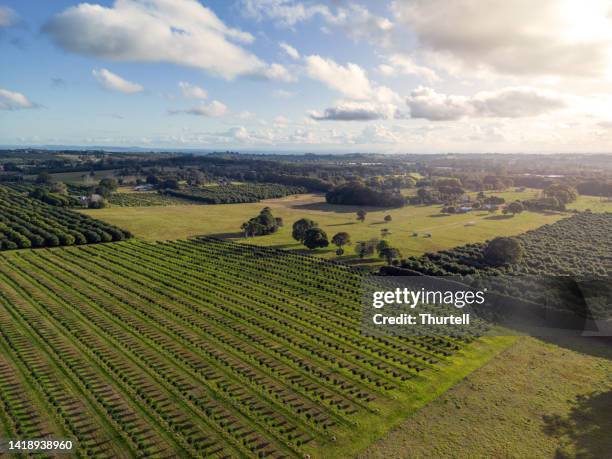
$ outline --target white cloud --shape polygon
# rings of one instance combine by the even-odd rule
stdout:
[[[26,96],[21,93],[7,90],[3,89],[0,89],[0,110],[15,110],[37,108],[38,105],[29,100]]]
[[[0,6],[0,27],[9,27],[15,24],[18,20],[18,16],[14,10],[8,7],[4,6]]]
[[[283,42],[281,42],[280,44],[279,42],[279,47],[290,57],[295,60],[301,59],[300,58],[300,54],[295,48],[288,44]]]
[[[356,99],[366,99],[371,97],[373,90],[365,71],[358,65],[353,63],[349,63],[345,66],[338,64],[331,59],[325,59],[317,55],[306,56],[307,73],[310,77],[324,83],[329,87],[343,94],[348,97]]]
[[[209,103],[202,103],[185,110],[172,110],[168,112],[171,114],[186,114],[198,116],[209,117],[220,117],[225,115],[228,113],[228,109],[226,105],[216,100],[214,100]]]
[[[390,33],[395,25],[387,18],[375,15],[362,5],[355,4],[341,5],[333,9],[324,3],[309,3],[292,0],[242,0],[241,4],[243,15],[258,20],[268,19],[273,21],[281,27],[293,27],[298,23],[310,20],[316,17],[324,21],[326,30],[330,27],[341,29],[350,37],[355,40],[365,40],[382,44],[388,43]]]
[[[279,25],[291,27],[298,23],[312,18],[317,15],[326,16],[330,14],[327,6],[319,4],[306,5],[303,3],[297,3],[292,0],[242,0],[241,4],[243,13],[248,17],[254,18],[258,20],[269,19],[275,20]]]
[[[491,92],[480,92],[471,97],[441,94],[430,88],[420,86],[413,91],[406,101],[409,108],[411,118],[422,118],[434,121],[456,120],[468,117],[491,117],[510,118],[531,117],[558,110],[567,106],[564,97],[556,92],[527,87],[511,87]]]
[[[116,0],[111,8],[96,4],[84,3],[71,7],[50,19],[42,28],[56,44],[67,51],[118,61],[167,62],[201,69],[227,79],[242,75],[284,79],[286,75],[277,68],[268,65],[242,47],[238,43],[250,43],[254,40],[252,35],[237,29],[229,28],[209,9],[196,0]]]
[[[118,75],[113,73],[106,69],[102,68],[103,69],[93,69],[92,74],[101,86],[106,89],[127,94],[133,94],[141,92],[145,89],[139,84],[126,80]]]
[[[253,74],[252,76],[256,78],[261,76],[267,79],[276,80],[286,82],[293,82],[297,79],[281,64],[274,63],[270,65],[259,74]]]
[[[190,84],[191,83],[181,81],[179,83],[179,87],[184,98],[204,100],[208,98],[208,94],[206,90],[196,85]]]
[[[483,69],[505,74],[524,75],[601,76],[609,70],[612,39],[612,26],[610,14],[610,2],[606,0],[591,0],[586,2],[579,0],[488,0],[484,3],[471,0],[415,0],[409,2],[395,1],[392,5],[396,21],[402,25],[404,30],[415,33],[420,49],[434,53],[438,61],[448,58],[459,63],[463,69],[474,70]]]
[[[382,64],[378,67],[378,71],[385,76],[392,77],[403,75],[413,75],[421,78],[430,83],[431,83],[441,80],[435,71],[427,67],[418,64],[409,56],[401,54],[393,54],[387,58],[386,63]]]
[[[393,144],[398,143],[402,140],[397,134],[390,129],[380,124],[376,124],[374,125],[366,126],[355,140],[359,143],[370,144]]]

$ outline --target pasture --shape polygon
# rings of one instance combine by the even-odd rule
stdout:
[[[326,204],[322,195],[306,194],[253,203],[218,205],[171,206],[143,208],[110,208],[98,210],[83,210],[87,214],[129,230],[138,237],[149,241],[182,239],[202,235],[209,235],[234,241],[291,250],[308,251],[291,237],[291,225],[297,220],[305,217],[315,220],[330,238],[336,233],[342,231],[348,232],[353,242],[381,237],[381,229],[386,228],[391,233],[386,238],[392,246],[398,248],[404,257],[451,248],[468,243],[479,242],[498,236],[515,235],[556,221],[568,215],[563,213],[542,213],[524,212],[516,216],[491,215],[483,210],[464,214],[444,215],[440,213],[441,206],[408,206],[398,209],[365,208],[368,212],[365,222],[358,222],[355,214],[359,207]],[[241,235],[240,224],[257,215],[264,206],[270,207],[275,217],[283,218],[285,226],[275,234],[246,239]],[[600,203],[598,198],[581,196],[573,206],[601,211],[612,210],[612,203]],[[491,193],[511,200],[520,197],[527,199],[536,195],[536,191],[528,190],[522,193],[512,191]],[[327,258],[336,258],[334,246],[309,252]],[[350,245],[342,259],[349,262],[358,262]],[[390,215],[393,220],[388,223],[384,221],[384,215]],[[379,263],[375,258],[368,262]]]

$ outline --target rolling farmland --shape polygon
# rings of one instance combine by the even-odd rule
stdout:
[[[507,346],[509,340],[485,338],[469,343],[463,338],[373,338],[359,335],[361,276],[349,268],[311,257],[210,239],[161,243],[134,241],[111,244],[12,252],[0,257],[0,431],[4,437],[68,438],[75,442],[80,457],[303,457],[336,451],[348,456],[382,433]]]

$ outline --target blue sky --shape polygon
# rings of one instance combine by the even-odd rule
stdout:
[[[609,151],[612,129],[610,106],[612,47],[611,2],[595,0],[586,4],[573,0],[472,2],[468,0],[328,1],[265,0],[122,0],[78,2],[65,0],[0,0],[0,145],[86,145],[255,150],[423,152],[452,151],[544,151]]]

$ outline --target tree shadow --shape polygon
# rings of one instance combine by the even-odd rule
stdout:
[[[612,390],[605,392],[594,392],[588,395],[580,395],[572,402],[573,406],[568,416],[552,415],[544,415],[543,420],[545,424],[543,428],[544,433],[559,440],[560,444],[554,456],[559,459],[572,457],[590,459],[595,459],[611,457],[612,451]]]
[[[340,226],[353,225],[357,223],[355,222],[348,222],[344,223],[340,223],[327,225],[327,226],[332,227],[336,226]]]
[[[601,337],[571,336],[565,335],[563,336],[537,336],[537,338],[541,340],[557,346],[572,350],[583,354],[612,360],[612,337]],[[580,330],[575,333],[580,333]]]
[[[317,203],[297,204],[290,207],[297,210],[309,210],[340,213],[355,213],[359,210],[364,210],[367,212],[375,212],[393,209],[389,207],[381,207],[361,206],[347,205],[329,204],[325,202],[319,202]]]
[[[452,214],[444,213],[439,213],[435,214],[431,214],[427,217],[434,218],[448,217]]]
[[[511,219],[515,216],[511,214],[507,214],[509,215],[494,215],[486,217],[483,218],[486,220],[504,220]]]

